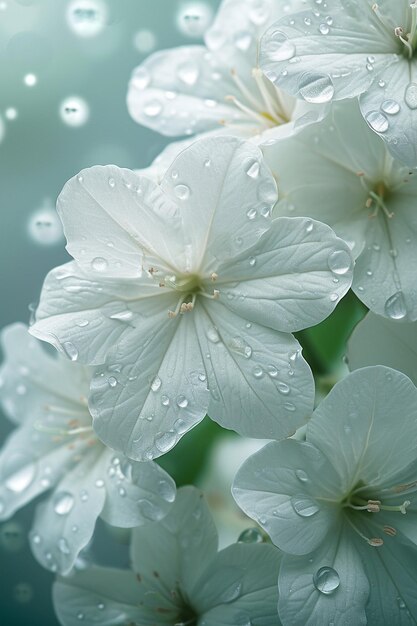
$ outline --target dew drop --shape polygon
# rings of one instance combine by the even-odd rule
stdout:
[[[287,384],[283,382],[279,382],[277,385],[278,391],[283,395],[288,395],[290,392],[290,388]]]
[[[347,273],[351,269],[352,261],[351,257],[347,251],[343,250],[338,250],[331,253],[328,258],[328,265],[330,270],[334,273],[338,275],[343,275]]]
[[[161,378],[158,376],[156,376],[152,382],[151,385],[151,389],[153,392],[157,392],[161,388],[162,382]]]
[[[105,483],[104,482],[102,479],[97,479],[95,482],[95,486],[98,488],[103,488]]]
[[[303,99],[307,102],[315,104],[323,104],[332,100],[334,93],[334,88],[333,83],[329,75],[317,73],[308,73],[302,76],[302,79],[299,85],[299,92]]]
[[[247,211],[247,216],[249,220],[251,220],[255,219],[257,215],[257,210],[254,208],[252,208]]]
[[[158,433],[155,438],[155,445],[158,450],[163,453],[167,452],[176,444],[177,438],[177,434],[173,431],[169,431],[165,433]]]
[[[385,306],[385,312],[388,317],[394,320],[400,320],[405,318],[407,314],[407,310],[405,301],[403,293],[400,291],[393,295],[386,301]]]
[[[294,43],[288,39],[286,35],[281,31],[278,30],[273,32],[269,38],[267,52],[268,50],[268,58],[272,61],[280,62],[283,61],[287,61],[293,58],[296,53],[296,48]]]
[[[380,133],[384,133],[389,129],[389,124],[388,120],[384,114],[378,111],[372,111],[365,117],[370,127],[376,132]]]
[[[325,566],[327,567],[322,567],[315,573],[313,577],[313,581],[314,585],[318,591],[326,595],[330,595],[336,591],[340,585],[340,578],[337,572],[333,568]]]
[[[113,388],[117,386],[117,382],[118,382],[116,378],[112,376],[110,378],[109,376],[107,383],[108,381],[109,386]]]
[[[164,406],[169,406],[170,402],[170,400],[168,396],[166,395],[162,395],[161,400],[161,404]]]
[[[255,528],[248,528],[241,533],[238,538],[238,542],[251,544],[256,543],[263,543],[264,539],[262,534],[259,529]]]
[[[272,378],[276,378],[278,376],[279,372],[275,365],[268,365],[267,367],[267,371],[268,375]]]
[[[70,553],[70,549],[68,544],[65,538],[60,538],[58,542],[58,547],[61,553],[65,555],[71,554]]]
[[[308,496],[304,495],[294,496],[291,499],[291,503],[294,510],[300,517],[311,517],[318,513],[320,509],[316,502]]]
[[[142,90],[149,86],[151,78],[149,73],[145,67],[139,67],[135,72],[132,78],[132,85],[136,88]]]
[[[284,407],[287,411],[294,412],[296,409],[295,405],[293,403],[287,402],[283,405]]]
[[[308,476],[305,471],[301,469],[297,469],[295,472],[295,474],[298,480],[303,483],[308,482]]]
[[[251,256],[250,258],[249,256],[248,262],[249,260],[249,264],[252,268],[253,267],[256,265],[256,257]]]
[[[104,258],[100,257],[97,257],[93,259],[91,263],[92,267],[95,271],[102,272],[106,270],[108,266],[108,262]]]
[[[36,472],[36,468],[34,463],[28,463],[21,468],[14,472],[12,471],[11,475],[6,479],[5,484],[6,488],[14,493],[18,494],[22,492],[30,486],[34,479]],[[14,462],[18,463],[18,459],[17,456],[9,460],[13,468]]]
[[[323,35],[327,35],[330,31],[329,25],[325,23],[321,23],[319,27],[319,32]]]
[[[90,114],[89,106],[85,100],[76,96],[72,96],[64,99],[61,103],[59,109],[59,114],[61,119],[66,125],[74,128],[83,126],[88,121]]]
[[[67,515],[72,509],[74,504],[74,498],[72,494],[66,491],[62,491],[55,494],[53,500],[53,506],[55,513],[61,516]]]
[[[400,109],[400,104],[396,101],[392,99],[387,99],[389,100],[384,101],[381,106],[381,110],[385,113],[389,115],[395,115],[399,113]]]
[[[179,395],[176,400],[176,402],[177,406],[181,408],[185,408],[187,407],[189,403],[187,398],[183,395]]]
[[[257,365],[253,368],[253,374],[255,378],[260,379],[264,374],[264,372],[261,366]]]
[[[412,110],[413,110],[417,109],[417,83],[413,82],[407,86],[405,93],[405,101],[408,107]]]
[[[161,113],[163,108],[162,103],[158,100],[154,99],[147,102],[144,107],[144,113],[149,117],[156,117]]]
[[[220,341],[220,337],[217,331],[214,327],[210,327],[207,331],[207,337],[211,343],[219,343]]]
[[[165,501],[169,502],[173,502],[175,499],[175,489],[172,485],[172,484],[165,480],[160,480],[158,484],[158,492],[159,494]]]
[[[186,200],[190,197],[190,193],[191,193],[190,189],[187,185],[181,184],[177,185],[176,185],[174,190],[175,192],[176,197],[180,199],[181,200]]]
[[[258,161],[256,160],[251,159],[247,164],[245,168],[246,173],[250,178],[255,179],[259,176],[260,170],[260,165]]]
[[[191,61],[187,61],[180,65],[177,70],[177,74],[179,79],[185,84],[189,86],[193,86],[197,82],[199,75],[199,69],[195,62]]]

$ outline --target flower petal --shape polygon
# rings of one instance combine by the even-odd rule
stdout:
[[[219,262],[254,244],[270,225],[270,211],[277,198],[276,184],[269,170],[265,164],[260,150],[250,143],[231,137],[211,137],[196,142],[179,154],[162,181],[161,186],[167,195],[180,202],[185,244],[190,251],[189,265],[192,270],[208,275],[215,270]]]
[[[230,546],[218,553],[195,583],[193,589],[189,592],[199,615],[204,615],[204,625],[209,626],[235,626],[239,624],[262,624],[262,626],[280,626],[277,614],[277,604],[278,596],[277,583],[278,573],[281,557],[279,550],[270,545],[264,544],[250,545],[239,543]]]
[[[320,448],[333,465],[340,477],[343,493],[348,494],[360,480],[369,487],[383,484],[384,488],[403,482],[401,476],[407,466],[415,460],[415,441],[417,437],[417,389],[403,373],[381,366],[358,369],[336,385],[315,411],[307,427],[307,440]]]
[[[369,312],[366,316],[355,328],[348,343],[348,362],[350,370],[355,370],[362,367],[381,364],[403,372],[417,385],[417,323],[399,323]]]
[[[103,465],[102,476],[104,480],[106,493],[106,500],[101,516],[108,524],[119,527],[129,528],[160,519],[165,516],[170,509],[175,497],[175,484],[172,478],[161,468],[155,463],[151,461],[144,463],[133,462],[115,455],[113,451],[108,451]]]
[[[268,78],[278,86],[281,86],[291,94],[312,103],[322,104],[334,99],[352,98],[365,91],[370,85],[377,74],[389,64],[396,63],[401,57],[396,54],[397,46],[394,35],[390,38],[371,8],[371,2],[353,3],[334,1],[325,4],[325,13],[318,10],[302,12],[282,18],[267,31],[261,42],[260,65]]]
[[[326,318],[350,287],[353,269],[353,261],[348,245],[336,236],[328,226],[305,218],[279,218],[274,220],[269,230],[249,249],[219,267],[217,271],[220,296],[226,307],[251,321],[285,332],[296,331],[316,324]]]
[[[60,215],[68,242],[67,249],[84,271],[98,279],[105,277],[128,278],[140,278],[145,264],[163,268],[167,271],[173,268],[182,256],[183,248],[181,233],[181,220],[177,204],[166,197],[156,183],[129,170],[110,165],[94,167],[84,170],[66,183],[58,199],[57,209]]]
[[[125,626],[128,621],[146,626],[155,625],[155,611],[139,605],[142,595],[142,588],[133,572],[116,569],[92,567],[87,570],[78,572],[67,578],[60,579],[53,587],[53,599],[54,607],[62,626],[79,626],[81,621],[85,624],[92,624],[99,623],[103,626]],[[166,619],[163,614],[157,618],[160,624],[169,623],[170,615]]]
[[[45,568],[65,574],[72,568],[79,553],[87,544],[92,537],[96,521],[103,508],[106,495],[102,479],[101,462],[101,445],[98,450],[92,450],[89,454],[85,455],[83,459],[58,485],[52,497],[46,502],[38,506],[31,534],[31,547],[36,558]]]
[[[193,312],[200,349],[206,357],[205,363],[211,398],[208,410],[210,417],[226,428],[232,429],[244,436],[259,438],[282,438],[294,433],[297,427],[304,423],[311,413],[314,396],[314,387],[310,368],[301,356],[301,349],[298,343],[291,335],[276,332],[240,317],[215,301],[206,300]]]
[[[193,311],[170,320],[167,309],[157,312],[146,320],[141,320],[139,329],[120,339],[108,356],[106,365],[97,371],[91,385],[90,408],[94,418],[94,428],[99,437],[114,449],[121,450],[129,457],[138,460],[149,460],[169,451],[187,431],[203,419],[209,404],[209,397],[203,361],[192,320]]]
[[[171,306],[175,307],[177,298],[170,290],[164,290],[147,278],[129,280],[101,279],[97,281],[83,272],[76,263],[70,262],[51,271],[46,277],[40,303],[36,313],[36,322],[30,329],[31,334],[38,338],[51,343],[71,360],[94,364],[103,363],[110,348],[123,337],[131,335],[137,323],[146,325],[157,312],[164,309],[166,315]]]
[[[129,112],[135,121],[145,126],[168,136],[188,135],[218,129],[222,121],[226,120],[244,124],[248,122],[247,116],[235,106],[225,100],[227,95],[238,95],[238,91],[227,68],[218,63],[214,55],[202,46],[186,46],[158,52],[152,55],[136,68],[130,80],[127,101]]]
[[[59,359],[45,351],[40,343],[30,336],[27,326],[18,322],[6,327],[2,332],[1,337],[4,361],[0,371],[0,401],[6,415],[15,422],[33,424],[39,420],[44,421],[51,406],[56,406],[77,412],[83,409],[80,398],[88,392],[88,373],[86,369],[81,367],[74,367],[65,359]],[[88,416],[88,412],[85,406],[84,413]]]
[[[344,626],[351,624],[357,626],[364,626],[367,622],[365,614],[365,607],[370,587],[359,555],[353,543],[351,530],[343,526],[333,531],[314,554],[297,557],[284,555],[279,574],[279,595],[278,612],[283,623],[293,626],[315,626],[319,624],[334,624],[334,626]]]
[[[336,472],[324,456],[312,445],[288,439],[282,442],[272,442],[250,457],[237,472],[232,489],[232,493],[240,507],[266,530],[275,544],[284,551],[293,554],[308,554],[317,548],[333,530],[338,520],[338,498],[340,494],[340,485]]]
[[[178,490],[176,501],[167,516],[157,523],[145,525],[134,530],[132,537],[131,554],[133,569],[147,585],[151,580],[155,589],[163,589],[165,593],[176,589],[179,583],[183,589],[191,590],[194,586],[197,577],[203,568],[208,567],[215,557],[217,552],[217,532],[211,517],[208,507],[203,498],[203,494],[195,488],[188,486]]]
[[[403,162],[409,167],[417,167],[417,64],[415,59],[408,61],[404,59],[399,63],[389,65],[379,76],[379,80],[375,80],[366,92],[362,94],[359,101],[362,114],[369,125],[386,143],[389,150],[393,156]]]

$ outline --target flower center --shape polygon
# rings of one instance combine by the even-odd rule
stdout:
[[[369,490],[361,482],[343,501],[341,506],[351,512],[364,512],[365,515],[376,515],[381,512],[396,513],[405,515],[411,503],[410,499],[405,499],[398,504],[391,504],[391,498],[414,490],[417,484],[417,482],[401,485],[399,485],[381,492],[377,498],[373,497],[369,498],[363,493]],[[373,537],[368,537],[361,532],[355,523],[353,515],[348,515],[347,519],[349,523],[358,534],[372,547],[381,547],[385,542],[381,536]],[[385,525],[380,526],[381,533],[392,537],[396,536],[397,531],[394,527]],[[387,496],[392,496],[389,500]]]
[[[253,89],[249,89],[240,77],[235,69],[231,69],[231,76],[242,97],[238,98],[233,95],[227,95],[225,99],[232,103],[250,119],[256,121],[262,128],[262,130],[287,123],[291,120],[292,107],[285,101],[284,97],[278,89],[266,78],[261,70],[257,67],[252,69],[252,77],[254,82],[250,84]],[[222,123],[226,125],[229,124],[223,120]]]
[[[377,3],[372,4],[372,9],[380,22],[389,33],[394,35],[401,43],[402,51],[405,57],[409,59],[413,58],[417,49],[417,0],[413,0],[410,4],[410,19],[408,25],[396,25],[390,22],[381,12]]]
[[[391,193],[389,189],[384,182],[380,181],[374,185],[373,189],[369,190],[369,194],[368,198],[366,202],[366,208],[371,209],[370,218],[376,217],[381,209],[386,216],[386,217],[390,219],[394,216],[394,213],[389,211],[386,204],[388,200]]]
[[[218,299],[220,294],[217,289],[208,289],[208,281],[197,274],[181,274],[178,276],[173,274],[165,276],[161,279],[157,270],[150,268],[147,273],[152,279],[157,279],[161,288],[168,288],[178,293],[178,299],[176,309],[168,311],[168,316],[173,319],[179,314],[184,314],[193,310],[196,302],[197,296],[200,296],[212,299]],[[210,276],[210,283],[215,283],[219,275],[213,272]]]

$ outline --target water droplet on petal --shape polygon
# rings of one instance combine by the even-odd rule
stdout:
[[[323,104],[332,100],[334,93],[334,85],[329,75],[317,73],[308,73],[303,75],[299,86],[299,92],[303,99],[307,102],[315,104]]]
[[[168,396],[166,395],[162,395],[161,400],[161,404],[164,406],[169,406],[170,402],[170,400]]]
[[[161,388],[162,382],[161,378],[158,376],[156,376],[152,382],[151,385],[151,390],[154,392],[156,392]]]
[[[262,534],[259,529],[255,528],[248,528],[241,533],[238,538],[238,542],[251,544],[256,543],[263,543],[264,539]]]
[[[190,60],[185,62],[178,67],[177,72],[178,77],[181,81],[187,85],[192,86],[197,82],[199,75],[199,69],[197,65],[194,61]]]
[[[318,591],[326,595],[330,595],[336,591],[340,585],[340,578],[337,572],[333,568],[329,567],[322,567],[313,575],[313,581],[314,585]]]
[[[70,549],[68,544],[65,538],[60,538],[58,542],[58,547],[61,553],[66,555],[70,554]]]
[[[175,489],[171,483],[165,480],[160,480],[158,484],[158,492],[161,497],[166,501],[169,502],[173,502],[175,498]]]
[[[405,101],[408,107],[412,110],[413,110],[417,109],[417,83],[413,82],[407,86],[405,94]]]
[[[26,459],[23,466],[21,466],[22,460],[20,453],[11,456],[6,462],[5,472],[6,476],[10,471],[10,474],[5,481],[5,485],[8,490],[18,494],[22,492],[29,487],[35,478],[36,470],[35,464]],[[17,469],[13,470],[15,466]]]
[[[177,433],[173,431],[169,431],[165,433],[158,433],[155,438],[155,445],[158,450],[163,453],[167,452],[176,444],[177,438]]]
[[[176,400],[177,406],[181,408],[185,408],[187,407],[189,403],[187,398],[183,395],[179,395]]]
[[[403,293],[400,291],[393,295],[386,301],[385,308],[385,312],[388,317],[392,319],[397,320],[404,319],[407,314],[407,310],[405,301]]]
[[[65,354],[69,357],[71,361],[77,361],[78,357],[78,351],[74,344],[68,341],[63,343],[63,347]]]
[[[217,343],[221,340],[219,335],[217,331],[214,327],[210,327],[207,331],[207,337],[211,343]]]
[[[378,111],[372,111],[365,117],[370,127],[376,132],[380,133],[384,133],[389,129],[389,124],[388,120],[384,114]]]
[[[162,103],[158,100],[154,99],[147,102],[144,107],[144,113],[149,117],[156,117],[162,112],[163,108],[163,107]]]
[[[117,386],[117,382],[118,382],[116,378],[112,376],[110,378],[109,376],[107,383],[108,381],[109,386],[113,388]]]
[[[259,175],[260,169],[260,165],[258,161],[256,160],[251,159],[246,165],[245,170],[246,174],[251,178],[256,179]]]
[[[343,275],[347,273],[351,268],[352,264],[352,260],[350,255],[347,251],[343,250],[338,250],[331,253],[328,258],[328,265],[330,270],[334,273],[338,275]]]
[[[74,503],[74,498],[72,494],[66,491],[62,491],[56,493],[53,498],[53,506],[55,513],[62,516],[66,515],[72,510]]]
[[[385,113],[389,115],[395,115],[399,113],[400,109],[400,104],[396,101],[392,99],[387,99],[389,100],[384,101],[381,106],[381,110]]]
[[[181,200],[186,200],[190,197],[190,193],[191,193],[190,189],[187,185],[181,184],[177,185],[176,185],[174,190],[175,192],[176,197],[180,199]]]
[[[108,264],[107,260],[101,257],[97,257],[93,259],[91,263],[92,267],[95,271],[102,272],[106,270],[108,266]]]
[[[278,382],[277,387],[279,392],[284,395],[288,395],[290,392],[290,388],[286,383],[282,382]]]
[[[264,374],[264,372],[261,366],[257,365],[253,368],[253,374],[255,378],[260,379]]]
[[[304,483],[309,481],[308,476],[305,471],[301,469],[297,469],[295,472],[297,479]]]
[[[252,208],[247,211],[247,217],[251,220],[255,219],[255,218],[257,215],[257,210],[254,208]]]
[[[304,495],[294,496],[291,499],[291,503],[295,512],[301,517],[311,517],[318,513],[320,509],[316,502],[308,496]]]
[[[296,48],[294,43],[288,39],[286,35],[281,31],[277,30],[271,34],[268,40],[268,46],[267,50],[268,54],[268,58],[272,61],[280,62],[281,61],[287,61],[293,58],[296,53]]]

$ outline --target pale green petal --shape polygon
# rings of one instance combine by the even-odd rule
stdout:
[[[144,331],[159,312],[163,310],[166,317],[169,309],[176,306],[177,298],[171,290],[159,288],[158,284],[145,277],[132,280],[101,279],[97,280],[84,273],[75,262],[70,262],[51,271],[46,277],[39,306],[36,313],[36,322],[30,329],[31,334],[42,340],[50,342],[61,352],[73,361],[95,364],[103,363],[109,350],[123,337],[131,336],[136,325],[140,324]]]
[[[310,444],[289,440],[269,444],[249,458],[238,471],[233,485],[232,492],[240,507],[266,530],[275,544],[284,551],[294,554],[307,554],[318,547],[334,529],[337,524],[341,491],[340,483],[336,471],[318,449]]]
[[[89,382],[89,372],[86,368],[73,366],[67,360],[47,353],[39,342],[29,335],[27,325],[16,323],[4,328],[1,336],[4,359],[0,372],[0,401],[6,416],[18,423],[29,423],[33,424],[39,420],[44,421],[53,406],[78,413],[82,411],[88,419],[88,410],[82,404],[82,396],[87,397]]]
[[[131,555],[133,569],[147,585],[152,580],[152,585],[168,594],[176,589],[179,583],[183,589],[188,590],[192,589],[202,569],[207,568],[216,555],[218,539],[216,530],[202,492],[193,487],[182,487],[178,492],[176,500],[167,516],[158,523],[150,524],[135,529],[132,536]]]
[[[97,370],[91,384],[90,409],[94,419],[94,428],[99,437],[109,446],[125,453],[128,457],[141,461],[149,460],[168,452],[184,434],[204,418],[209,404],[209,397],[203,359],[193,324],[195,311],[170,319],[167,309],[146,320],[141,320],[139,328],[120,339],[108,356],[106,365]]]
[[[134,172],[109,165],[86,169],[66,183],[58,199],[57,208],[64,226],[64,231],[68,241],[67,250],[76,260],[79,266],[92,278],[140,278],[146,266],[154,266],[168,271],[181,262],[184,247],[181,234],[181,219],[178,205],[164,195],[158,185],[149,179],[137,176]]]
[[[406,467],[415,461],[415,443],[417,436],[417,389],[404,374],[382,366],[377,366],[356,370],[336,385],[316,410],[307,427],[307,440],[316,445],[328,458],[340,476],[345,495],[361,481],[368,486],[391,485],[402,481],[401,475]]]
[[[316,324],[327,317],[350,287],[354,263],[348,245],[336,236],[332,230],[324,224],[303,218],[281,218],[274,220],[269,230],[249,249],[234,258],[219,266],[217,283],[221,298],[227,308],[249,320],[283,332],[293,332]]]
[[[295,96],[319,104],[335,99],[351,98],[365,91],[379,72],[388,65],[396,62],[400,57],[396,54],[399,49],[393,32],[390,37],[371,9],[373,3],[367,0],[360,3],[341,2],[337,0],[329,0],[322,8],[315,4],[315,11],[306,11],[285,17],[274,24],[266,33],[261,42],[260,64],[269,79]]]
[[[86,571],[78,572],[70,577],[59,580],[53,587],[53,599],[54,607],[62,626],[77,626],[81,623],[86,626],[97,624],[104,626],[126,626],[126,623],[136,623],[146,626],[155,626],[155,611],[151,608],[146,608],[139,603],[143,600],[145,591],[133,572],[115,569],[92,567]],[[158,624],[172,624],[172,617],[159,613],[158,618]],[[165,608],[166,604],[161,600],[161,607]]]
[[[190,592],[190,596],[199,614],[204,616],[201,622],[206,626],[245,626],[249,623],[253,626],[280,626],[277,613],[278,590],[277,585],[278,574],[281,557],[280,551],[271,545],[263,544],[249,545],[241,543],[232,545],[218,553],[194,584],[193,588]]]
[[[144,463],[134,462],[116,455],[110,450],[103,453],[102,476],[105,484],[106,500],[101,516],[107,523],[119,527],[125,527],[129,528],[161,519],[168,513],[175,498],[175,484],[172,478],[161,468],[155,463],[151,461]]]
[[[340,529],[334,529],[316,552],[308,556],[296,557],[287,555],[283,557],[279,575],[279,597],[278,612],[283,624],[290,626],[315,626],[327,624],[337,626],[362,626],[366,625],[365,607],[370,587],[359,555],[352,540],[352,533],[349,528],[340,525]],[[385,624],[392,624],[396,622],[379,622],[378,626]]]
[[[242,249],[248,249],[271,225],[270,212],[277,198],[276,183],[265,163],[260,150],[252,144],[233,137],[210,137],[194,143],[180,154],[169,169],[160,186],[168,196],[180,203],[185,245],[189,255],[188,261],[189,267],[184,269],[200,272],[207,276],[216,271],[219,263],[237,254]]]
[[[201,352],[204,356],[208,385],[211,395],[208,411],[210,417],[226,428],[235,430],[243,436],[280,439],[294,433],[296,429],[305,422],[311,413],[314,397],[314,386],[310,368],[302,357],[300,345],[290,334],[275,332],[263,326],[250,322],[229,310],[219,302],[206,299],[192,313]]]
[[[51,498],[37,507],[35,518],[31,533],[31,547],[36,558],[43,566],[53,571],[65,574],[72,568],[79,553],[88,543],[92,537],[96,521],[103,508],[106,496],[101,469],[101,445],[84,457],[58,484]]]
[[[239,91],[233,81],[229,68],[224,66],[204,46],[186,46],[154,53],[135,69],[130,80],[127,101],[129,112],[135,121],[145,126],[168,136],[190,135],[220,128],[221,122],[226,119],[242,125],[250,121],[244,113],[225,99],[227,95],[239,95]]]
[[[348,358],[349,368],[353,370],[367,366],[382,364],[403,372],[417,385],[417,323],[400,323],[369,312],[365,318],[356,326],[348,342]]]

